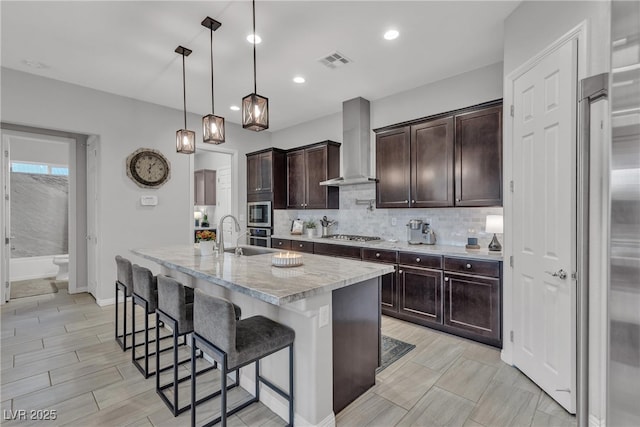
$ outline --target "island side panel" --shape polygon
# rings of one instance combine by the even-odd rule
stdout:
[[[329,425],[336,424],[332,407],[332,339],[332,324],[320,328],[318,319],[320,306],[331,306],[331,294],[327,292],[282,306],[276,306],[189,275],[162,266],[162,272],[175,278],[188,286],[201,289],[206,293],[228,299],[242,308],[242,319],[257,315],[261,315],[293,328],[296,334],[294,344],[294,401],[295,425]],[[261,360],[261,375],[285,390],[288,390],[288,352],[280,351]],[[260,401],[284,420],[288,420],[288,407],[286,401],[266,386],[260,386]],[[252,395],[254,390],[254,364],[241,369],[241,386]]]
[[[375,384],[375,370],[379,366],[380,350],[380,287],[379,278],[375,278],[350,286],[332,291],[333,349],[333,409],[336,414]]]

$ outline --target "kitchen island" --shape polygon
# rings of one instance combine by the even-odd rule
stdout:
[[[133,253],[161,265],[163,274],[172,276],[184,284],[230,300],[242,307],[242,318],[263,315],[294,329],[296,334],[294,346],[294,393],[295,425],[334,425],[336,413],[375,383],[375,369],[379,364],[380,346],[380,277],[393,271],[393,266],[304,253],[302,266],[290,268],[272,267],[272,256],[277,250],[261,254],[237,256],[231,253],[201,257],[198,250],[188,244],[161,248],[133,249]],[[270,356],[260,364],[264,376],[286,390],[288,382],[288,369],[287,356],[283,352]],[[287,419],[287,403],[268,388],[261,388],[260,400],[283,419]],[[241,386],[249,391],[254,389],[252,368],[243,368],[241,375]]]

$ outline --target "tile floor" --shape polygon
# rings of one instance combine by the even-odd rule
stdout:
[[[170,426],[189,425],[188,412],[175,419],[156,394],[154,377],[144,380],[130,361],[130,352],[123,353],[113,339],[114,306],[100,308],[89,294],[69,295],[64,288],[57,293],[15,300],[1,307],[1,337],[0,406],[3,416],[2,425],[47,425]],[[337,426],[574,426],[576,421],[519,371],[501,362],[497,349],[383,316],[383,334],[417,345],[415,349],[379,374],[376,385],[336,416]],[[254,404],[229,419],[229,426],[282,426],[285,422],[261,404]],[[48,409],[57,409],[56,421],[9,421],[4,418],[19,409]],[[211,374],[198,381],[199,396],[216,389],[219,381],[216,375]],[[214,401],[198,408],[198,421],[203,422],[214,415],[219,405]],[[241,389],[234,389],[229,398],[230,402],[242,400],[248,394]],[[186,382],[178,391],[183,405],[189,396]],[[186,364],[180,369],[188,373]]]

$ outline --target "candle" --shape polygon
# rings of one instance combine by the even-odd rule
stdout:
[[[302,255],[298,253],[285,252],[287,253],[278,253],[272,256],[272,265],[279,267],[292,267],[302,265]]]

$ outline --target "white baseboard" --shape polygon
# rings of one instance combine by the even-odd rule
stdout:
[[[88,288],[86,287],[82,287],[84,288],[75,288],[77,289],[73,292],[68,292],[71,294],[84,293],[88,293]]]
[[[96,298],[96,302],[99,306],[103,307],[105,306],[114,305],[115,303],[115,295],[113,298],[109,298],[103,299]],[[131,297],[127,297],[127,301],[131,301]],[[118,301],[122,301],[120,297]],[[87,291],[86,287],[85,289],[85,293]]]

